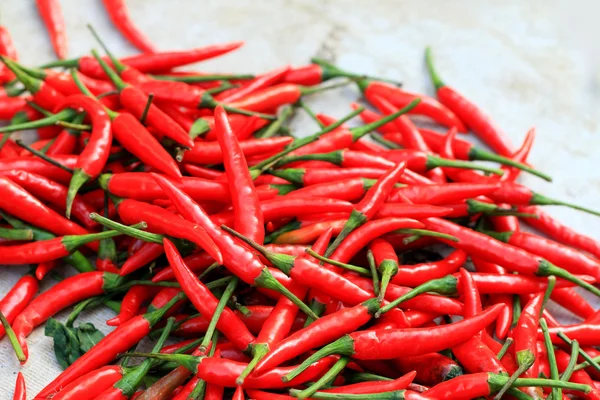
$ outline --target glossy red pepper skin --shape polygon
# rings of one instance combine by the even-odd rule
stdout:
[[[395,284],[414,287],[424,283],[429,280],[440,278],[455,272],[466,262],[467,254],[464,250],[455,250],[444,259],[439,261],[417,264],[398,268],[398,271],[391,282]],[[378,257],[374,251],[377,261]]]
[[[535,361],[524,373],[524,377],[538,377],[539,365],[537,361],[537,337],[536,333],[538,328],[538,323],[543,301],[544,293],[540,292],[532,297],[523,309],[517,325],[512,334],[514,341],[514,350],[518,364],[521,364],[524,356],[531,355]]]
[[[189,50],[165,52],[159,52],[147,54],[143,54],[127,57],[120,59],[122,63],[144,73],[158,73],[172,69],[181,66],[211,58],[230,52],[242,46],[244,42],[233,42],[217,45],[213,45]],[[77,60],[78,68],[83,74],[100,79],[104,79],[106,75],[101,67],[95,58],[90,56],[85,56]]]
[[[15,61],[19,58],[11,36],[7,28],[1,25],[0,26],[0,55],[4,55]],[[6,66],[2,65],[0,67],[0,82],[2,83],[12,81],[15,77],[14,75]]]
[[[112,326],[117,326],[127,321],[136,315],[144,302],[154,297],[159,288],[150,286],[138,285],[133,285],[128,291],[122,300],[119,314],[114,318],[107,320],[107,325]]]
[[[323,73],[323,69],[320,65],[314,64],[310,64],[305,66],[292,68],[285,73],[284,80],[285,82],[300,85],[307,86],[311,86],[316,85],[320,83],[324,80]]]
[[[571,228],[563,224],[544,211],[540,207],[532,206],[520,206],[517,211],[521,212],[535,214],[539,218],[523,218],[526,223],[557,241],[566,245],[571,246],[589,253],[600,259],[600,243],[589,237],[575,231]]]
[[[385,234],[398,229],[414,228],[418,229],[423,227],[423,224],[418,221],[406,218],[389,218],[385,219],[381,219],[368,222],[350,233],[334,252],[331,256],[331,259],[342,262],[347,262],[371,241]]]
[[[51,398],[58,400],[91,400],[95,398],[97,394],[112,386],[123,377],[123,369],[119,366],[111,365],[99,368],[88,373],[73,381],[62,388],[57,389],[57,393]],[[42,396],[40,392],[36,398],[49,398],[53,394],[49,392],[48,396]]]
[[[42,19],[50,36],[51,42],[55,53],[59,59],[64,59],[67,55],[67,41],[64,20],[59,0],[35,0]]]
[[[146,118],[146,123],[161,133],[180,144],[190,148],[194,147],[194,142],[183,128],[155,105],[151,104],[148,110]],[[121,103],[132,115],[138,119],[141,117],[148,101],[148,97],[139,89],[132,86],[128,86],[120,91],[119,98]]]
[[[304,372],[290,382],[284,383],[281,378],[295,368],[295,366],[274,368],[261,374],[254,373],[245,380],[243,387],[244,389],[248,388],[273,389],[295,386],[307,382],[312,381],[321,375],[333,365],[337,357],[328,357],[315,363]],[[239,362],[211,357],[203,359],[198,367],[197,376],[209,383],[213,383],[227,387],[237,387],[235,380],[241,373],[245,369],[247,364]]]
[[[430,386],[434,386],[444,381],[450,380],[463,374],[462,368],[452,359],[438,353],[431,353],[420,356],[396,358],[392,360],[393,365],[403,374],[407,374],[412,371],[416,371],[415,381],[423,385]]]
[[[169,263],[173,266],[176,278],[194,305],[201,313],[205,319],[210,320],[213,315],[219,301],[196,277],[186,266],[181,256],[174,245],[166,238],[164,244]],[[217,328],[221,332],[233,343],[242,350],[247,349],[249,344],[255,340],[254,336],[249,332],[243,323],[229,308],[225,308],[217,324]]]
[[[287,74],[290,69],[290,66],[284,66],[268,72],[257,77],[245,85],[239,88],[234,88],[215,95],[215,99],[220,102],[227,103],[237,101],[253,94],[257,91],[270,87],[280,82]]]
[[[68,108],[82,108],[90,117],[93,128],[91,134],[90,140],[78,158],[75,169],[80,169],[91,179],[98,176],[106,164],[110,151],[110,147],[112,143],[112,138],[111,123],[107,113],[99,103],[93,99],[82,94],[69,96],[55,111],[59,111]]]
[[[22,187],[36,197],[49,203],[60,210],[64,210],[66,202],[67,188],[62,185],[40,175],[20,170],[0,172],[0,175],[7,177]],[[89,213],[96,211],[80,196],[76,196],[73,202],[72,213],[74,217],[82,223],[89,229],[95,228],[99,225],[89,218]]]
[[[123,276],[131,273],[147,265],[158,258],[164,253],[164,249],[162,245],[155,243],[144,243],[140,249],[126,260],[123,264],[120,272]]]
[[[594,384],[594,382],[590,376],[583,370],[579,370],[573,372],[569,381],[575,383],[587,384],[592,388],[590,393],[584,394],[579,394],[584,398],[590,400],[600,400],[600,391]],[[564,372],[568,365],[570,360],[570,355],[562,350],[558,349],[555,352],[556,361],[559,372]]]
[[[302,95],[302,91],[298,85],[287,83],[283,83],[269,87],[237,100],[229,103],[228,105],[235,108],[258,112],[269,112],[283,105],[296,103]]]
[[[562,288],[553,290],[550,298],[564,308],[570,311],[574,314],[586,320],[595,314],[594,308],[588,303],[586,299],[582,296],[573,288]]]
[[[596,323],[587,323],[583,323],[574,325],[550,327],[549,330],[553,343],[559,345],[564,343],[557,335],[558,332],[562,332],[572,340],[577,340],[583,346],[597,346],[600,342],[599,338],[600,330],[600,324]],[[543,341],[543,336],[541,330],[537,333],[537,338]]]
[[[216,106],[215,111],[215,128],[217,132],[218,142],[223,154],[225,170],[230,191],[232,195],[232,204],[234,212],[234,229],[243,235],[260,244],[264,243],[264,220],[257,193],[240,145],[227,120],[227,114],[221,106]]]
[[[21,170],[29,172],[32,172],[58,182],[63,183],[68,183],[71,177],[71,174],[47,162],[36,157],[14,157],[8,158],[0,159],[0,172],[16,170]],[[77,156],[53,156],[52,158],[58,161],[65,166],[72,168],[75,164],[77,160]]]
[[[126,39],[137,48],[144,53],[155,53],[155,46],[150,41],[134,24],[129,14],[125,0],[103,0],[103,3],[108,14],[112,22]]]
[[[448,183],[446,184],[441,184],[421,186],[408,186],[394,189],[388,199],[388,202],[406,202],[406,199],[413,203],[420,204],[441,205],[448,204],[470,198],[488,195],[495,193],[499,190],[500,185],[496,183]]]
[[[13,400],[26,400],[27,397],[26,392],[26,386],[25,379],[22,373],[20,371],[17,376],[14,392],[13,396]]]
[[[23,97],[0,97],[0,120],[5,120],[7,121],[11,119],[27,105],[27,99]]]
[[[13,324],[13,328],[26,356],[28,355],[27,345],[25,339],[35,328],[60,311],[87,298],[103,294],[105,290],[113,287],[116,280],[115,275],[96,271],[92,272],[82,273],[59,282],[50,289],[36,297],[14,320]]]
[[[14,216],[22,220],[47,230],[58,235],[77,235],[89,233],[85,229],[60,215],[45,205],[24,189],[6,177],[0,176],[0,192],[3,194],[0,197],[0,208]]]
[[[219,163],[223,163],[223,154],[221,149],[217,142],[197,142],[195,146],[189,151],[185,152],[184,157],[184,162],[203,164],[203,165]],[[245,157],[272,151],[278,151],[282,149],[294,140],[289,137],[273,137],[275,138],[257,139],[250,139],[240,142],[240,147]]]
[[[383,98],[397,108],[404,107],[417,98],[422,100],[415,108],[410,111],[411,114],[422,115],[429,117],[439,124],[449,127],[454,127],[460,132],[467,132],[466,128],[461,120],[448,108],[433,98],[425,95],[412,93],[406,91],[396,86],[382,82],[374,81],[370,81],[367,86],[363,90],[366,97],[371,98],[378,96]]]
[[[593,276],[596,280],[600,279],[600,262],[580,252],[569,247],[531,233],[525,232],[506,232],[501,235],[502,240],[511,245],[517,247],[544,258],[554,264],[565,269],[574,274],[579,274]]]
[[[175,161],[167,151],[162,146],[133,115],[126,113],[120,113],[112,122],[112,131],[114,136],[125,149],[133,154],[143,162],[172,177],[179,179],[182,175]]]
[[[148,224],[148,230],[155,233],[164,234],[189,240],[196,244],[207,252],[217,261],[221,263],[223,260],[221,253],[215,243],[200,226],[180,218],[176,215],[159,207],[136,201],[127,199],[120,202],[117,209],[120,217],[126,224],[134,224],[143,221]]]
[[[19,279],[6,295],[0,300],[0,311],[11,325],[15,319],[21,312],[28,305],[38,292],[39,286],[37,279],[32,275],[28,274]],[[0,326],[0,339],[5,333],[4,328]]]

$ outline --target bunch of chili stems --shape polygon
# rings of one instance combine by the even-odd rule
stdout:
[[[33,266],[0,301],[0,320],[21,364],[28,359],[27,335],[62,310],[109,306],[116,314],[106,322],[115,329],[75,360],[34,398],[39,399],[378,399],[571,398],[600,399],[600,316],[580,293],[600,294],[600,244],[556,220],[539,206],[562,205],[597,215],[594,211],[537,193],[516,182],[521,171],[551,180],[526,162],[536,134],[531,129],[517,148],[482,110],[440,79],[428,49],[426,59],[436,96],[408,92],[392,81],[350,72],[317,58],[307,66],[278,68],[257,76],[189,71],[179,67],[232,52],[243,43],[229,43],[176,52],[156,52],[129,20],[123,2],[105,1],[120,30],[146,53],[118,60],[92,31],[104,51],[35,68],[19,64],[7,31],[1,28],[0,118],[8,122],[0,130],[0,264]],[[340,85],[353,85],[362,93],[361,105],[352,103],[343,119],[312,112],[304,100]],[[39,282],[64,263],[79,272],[38,294]],[[298,111],[311,115],[314,134],[296,139],[288,126]],[[545,308],[550,299],[580,321],[564,326]],[[13,138],[13,132],[36,129],[39,139],[28,145]],[[14,399],[25,399],[25,377],[19,373]],[[141,340],[153,342],[152,353],[134,351]],[[476,135],[490,150],[471,144],[467,135]],[[52,17],[60,19],[54,2],[37,1],[54,12]],[[419,128],[418,120],[436,124],[436,129]],[[524,224],[538,231],[521,231]]]

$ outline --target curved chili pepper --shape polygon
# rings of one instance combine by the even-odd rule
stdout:
[[[125,0],[103,0],[103,3],[108,14],[112,22],[126,39],[137,48],[144,53],[155,53],[155,46],[150,41],[134,24],[129,14]]]
[[[533,255],[519,248],[498,241],[490,237],[469,229],[438,218],[429,218],[423,221],[427,229],[434,231],[452,235],[460,240],[452,244],[456,247],[464,250],[468,253],[487,261],[498,264],[511,271],[518,272],[522,274],[535,274],[545,276],[554,275],[574,283],[599,296],[600,292],[592,285],[573,275],[567,271],[554,265],[538,256]]]
[[[38,292],[39,286],[37,279],[32,274],[27,274],[18,280],[0,301],[0,311],[5,317],[9,324],[12,324],[15,319],[22,311],[28,305]],[[0,326],[0,339],[5,333],[4,327]]]
[[[559,266],[572,273],[589,275],[600,280],[600,263],[580,252],[569,247],[531,233],[525,232],[490,232],[489,235],[513,246],[520,248],[538,256],[542,257],[552,263]]]
[[[395,125],[403,137],[403,141],[407,148],[419,150],[428,153],[432,151],[422,137],[418,129],[407,116],[403,115],[393,121]],[[375,105],[382,112],[387,115],[396,111],[398,109],[395,107],[385,99],[376,95],[367,98],[369,102]],[[444,183],[446,180],[442,169],[438,168],[434,168],[427,173],[429,178],[438,183]]]
[[[218,301],[206,287],[195,276],[186,266],[174,245],[166,238],[164,243],[167,256],[171,265],[173,266],[176,278],[188,295],[193,304],[207,320],[211,318],[217,306]],[[231,341],[240,349],[245,350],[255,339],[253,335],[249,332],[241,320],[230,310],[226,308],[221,315],[217,324],[218,329]]]
[[[379,360],[422,355],[458,345],[468,339],[491,323],[496,318],[502,306],[498,305],[490,308],[475,316],[455,323],[430,328],[386,329],[360,331],[345,335],[336,341],[324,347],[309,357],[297,368],[284,378],[290,379],[300,373],[303,369],[317,360],[332,354],[338,354],[342,356],[349,356],[361,360]]]
[[[230,190],[232,194],[232,203],[234,214],[234,225],[235,229],[251,239],[260,243],[264,242],[264,221],[262,212],[252,178],[249,173],[247,164],[236,137],[232,131],[227,119],[227,115],[224,109],[220,106],[215,108],[215,128],[217,131],[218,142],[223,154],[225,170]]]
[[[183,161],[186,162],[202,164],[214,164],[223,162],[223,153],[217,142],[198,142],[191,150],[184,153]],[[263,139],[250,139],[240,142],[240,147],[245,157],[281,149],[293,142],[293,138],[289,137],[274,137]]]
[[[162,245],[155,243],[144,243],[140,249],[126,260],[124,264],[122,265],[120,273],[123,276],[127,275],[147,265],[158,258],[164,253],[164,249]]]
[[[307,186],[356,177],[376,179],[385,174],[387,170],[372,168],[345,168],[341,169],[311,168],[287,168],[289,169],[272,170],[268,173],[284,179],[289,182],[303,186]]]
[[[600,324],[596,323],[588,323],[584,322],[584,323],[574,325],[550,327],[549,330],[551,337],[553,343],[558,344],[564,343],[562,339],[558,336],[559,331],[572,340],[576,340],[583,346],[597,346],[599,342],[598,335],[600,331]],[[537,337],[541,339],[543,338],[541,330],[538,333]]]
[[[0,197],[0,208],[5,211],[18,218],[50,231],[59,235],[75,235],[88,233],[85,229],[59,215],[54,211],[46,206],[24,189],[6,177],[0,175],[0,193],[3,193]]]
[[[132,353],[137,355],[178,362],[194,373],[200,378],[208,383],[212,383],[227,387],[237,387],[235,380],[246,366],[246,363],[238,362],[221,358],[209,357],[197,357],[185,355],[149,354],[143,353]],[[295,366],[275,368],[261,374],[254,373],[245,380],[243,388],[276,389],[299,385],[303,383],[311,381],[320,376],[330,368],[335,362],[338,357],[328,357],[314,363],[301,374],[288,382],[283,382],[282,377],[295,368]]]
[[[368,190],[363,198],[352,211],[348,220],[334,242],[327,250],[325,254],[326,258],[331,255],[348,239],[346,243],[350,241],[350,235],[357,229],[368,223],[369,220],[375,215],[386,200],[398,179],[405,169],[405,163],[397,163],[394,167],[383,173],[376,183]],[[368,231],[362,230],[360,231],[368,235]],[[390,218],[389,223],[393,222]]]
[[[67,55],[67,41],[64,20],[59,0],[36,0],[36,4],[41,17],[48,31],[54,51],[59,59],[65,59]]]
[[[26,356],[29,356],[25,339],[33,330],[36,327],[61,310],[87,298],[102,294],[118,286],[121,282],[118,276],[113,274],[100,272],[86,272],[66,279],[56,284],[50,289],[36,297],[15,319],[13,323],[13,327]]]
[[[141,285],[133,285],[125,295],[121,303],[119,314],[113,318],[106,321],[107,325],[112,326],[117,326],[127,321],[135,316],[141,307],[143,303],[156,295],[158,289],[157,287]]]
[[[501,186],[496,183],[460,183],[449,183],[419,186],[415,185],[402,187],[394,189],[388,198],[387,202],[406,202],[407,198],[411,203],[424,204],[442,205],[480,196],[485,196],[496,193]]]
[[[219,263],[223,263],[223,257],[218,247],[212,239],[200,226],[184,220],[160,207],[151,205],[133,200],[126,199],[121,201],[117,204],[117,210],[121,219],[127,223],[137,223],[141,221],[146,222],[150,231],[161,234],[166,234],[187,239],[198,245],[214,258]],[[125,273],[121,270],[121,274]]]
[[[591,238],[575,231],[557,220],[539,207],[531,206],[519,206],[517,211],[529,214],[534,214],[538,218],[522,218],[529,225],[555,240],[564,244],[587,252],[600,259],[600,243]]]
[[[572,375],[567,379],[564,378],[564,374],[561,378],[571,382],[585,384],[591,386],[591,392],[583,396],[584,398],[592,400],[596,400],[600,399],[600,392],[597,387],[595,387],[591,378],[586,372],[582,370],[573,371]],[[555,353],[558,370],[563,374],[568,367],[569,363],[571,360],[571,356],[565,352],[559,349],[555,349]]]
[[[151,104],[147,108],[148,98],[141,90],[126,83],[97,55],[99,54],[93,52],[94,56],[104,71],[114,84],[119,92],[119,97],[120,103],[138,119],[146,112],[146,116],[145,121],[155,129],[178,143],[190,148],[194,147],[194,142],[183,128],[155,105]]]
[[[288,83],[282,83],[268,87],[236,100],[227,104],[231,107],[257,112],[269,112],[283,105],[296,103],[302,96],[307,95],[321,91],[328,88],[318,87],[304,87],[299,85]]]
[[[141,54],[120,59],[122,63],[144,73],[159,73],[163,71],[167,71],[177,67],[216,57],[234,50],[242,46],[244,42],[232,42],[219,45],[214,45],[182,51],[160,52]],[[96,59],[90,56],[86,56],[76,59],[64,60],[48,63],[43,66],[47,68],[60,67],[76,67],[84,74],[99,79],[105,79],[106,75],[104,71]]]
[[[82,235],[71,235],[19,245],[4,246],[0,246],[0,256],[4,264],[18,264],[41,263],[55,260],[66,257],[78,248],[84,245],[106,238],[117,236],[122,233],[114,231],[106,231],[101,233]]]
[[[432,279],[437,279],[456,272],[466,261],[467,253],[462,250],[455,250],[444,259],[440,261],[416,264],[400,268],[398,268],[391,282],[397,285],[403,285],[413,287],[420,285]]]
[[[418,229],[424,226],[419,221],[406,218],[387,218],[368,222],[357,229],[352,231],[347,237],[333,253],[330,259],[341,262],[347,262],[372,240],[386,233],[400,229]]]
[[[244,371],[235,382],[242,386],[245,378],[251,373],[253,369],[273,348],[286,339],[293,325],[298,309],[290,300],[282,296],[263,326],[256,340],[252,346],[252,350],[253,358]],[[313,250],[318,253],[323,253],[327,248],[331,235],[331,230],[328,230],[319,238],[313,247]],[[292,283],[292,292],[300,298],[304,298],[308,288]],[[318,325],[322,320],[316,322]]]
[[[26,395],[26,386],[25,379],[22,373],[20,371],[17,376],[13,397],[13,400],[26,400],[27,396]]]
[[[27,105],[27,100],[22,97],[0,97],[0,120],[10,120]]]
[[[512,334],[514,341],[514,350],[519,369],[515,374],[519,375],[522,373],[527,377],[538,377],[539,365],[537,362],[537,348],[536,344],[537,340],[538,319],[542,309],[542,305],[545,293],[541,292],[534,295],[522,311],[519,321]]]
[[[90,140],[84,150],[79,156],[78,160],[75,166],[75,170],[69,186],[69,191],[66,200],[66,214],[69,219],[73,200],[80,187],[90,180],[95,178],[100,174],[104,167],[108,158],[111,144],[112,144],[112,135],[110,119],[107,113],[103,110],[102,106],[93,99],[82,95],[71,95],[57,108],[60,110],[67,108],[82,108],[88,115],[91,119],[93,128]]]
[[[280,82],[287,74],[290,69],[290,66],[284,66],[257,77],[250,81],[242,87],[228,90],[217,95],[215,99],[224,103],[230,103],[242,99],[246,96],[252,94],[258,90],[264,89]]]
[[[403,374],[407,374],[411,371],[415,371],[415,380],[420,383],[427,386],[433,386],[444,381],[450,380],[458,376],[463,375],[463,370],[457,363],[450,358],[438,353],[431,353],[420,356],[396,358],[392,360],[393,365]]]
[[[513,147],[508,138],[479,108],[453,89],[445,85],[438,75],[434,68],[431,51],[428,47],[426,51],[426,59],[427,65],[431,79],[436,89],[438,100],[456,114],[480,139],[490,146],[493,150],[501,155],[510,157],[513,152]]]
[[[4,55],[11,59],[15,60],[19,59],[10,33],[6,27],[0,25],[0,55]],[[0,66],[0,81],[4,81],[8,82],[13,80],[15,76],[3,66]]]
[[[47,396],[59,388],[69,384],[79,377],[105,365],[111,361],[120,353],[126,351],[137,343],[145,336],[149,334],[152,327],[162,319],[166,312],[170,310],[177,302],[183,299],[186,295],[180,294],[167,303],[165,306],[155,311],[142,315],[137,316],[120,325],[74,362],[40,392],[37,396]]]
[[[490,373],[479,372],[481,373],[464,375],[442,383],[424,392],[423,396],[428,399],[451,400],[469,400],[482,396],[486,397],[494,394],[500,390],[507,382],[509,378],[507,376]],[[569,386],[574,387],[578,390],[586,392],[589,389],[583,385],[574,384],[546,379],[539,379],[527,378],[525,379],[517,379],[513,384],[514,387],[541,386],[569,388]]]

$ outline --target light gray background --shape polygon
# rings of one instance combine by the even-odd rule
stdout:
[[[426,45],[432,45],[438,66],[444,79],[489,112],[515,143],[519,143],[528,129],[535,125],[538,135],[530,160],[536,167],[553,175],[554,184],[523,175],[522,182],[545,194],[599,209],[597,198],[600,182],[600,170],[597,166],[600,144],[598,129],[598,63],[600,57],[591,38],[598,36],[597,22],[591,18],[598,10],[591,1],[392,1],[307,1],[254,1],[132,0],[127,2],[138,26],[162,49],[179,49],[244,39],[247,43],[240,51],[200,65],[202,71],[261,72],[284,64],[303,65],[316,54],[330,58],[349,70],[403,80],[406,89],[433,94],[423,65],[423,51]],[[24,371],[30,399],[60,372],[51,349],[51,339],[44,337],[41,326],[29,337],[30,359],[24,368],[19,367],[5,339],[0,344],[0,399],[11,398],[17,370]],[[69,54],[73,57],[84,54],[96,45],[85,28],[91,22],[119,56],[136,52],[111,25],[99,0],[62,0],[69,40]],[[54,58],[47,35],[39,18],[33,1],[3,0],[0,4],[0,23],[8,27],[14,38],[22,63],[36,65]],[[325,94],[310,101],[315,110],[341,116],[349,111],[348,102],[358,98],[358,92],[349,88]],[[596,228],[600,221],[594,217],[554,206],[550,212],[579,230],[600,239]],[[28,267],[11,266],[0,269],[0,297],[4,295]],[[105,332],[109,331],[104,322],[112,313],[99,312],[82,316]],[[301,115],[294,125],[299,131],[310,132],[315,127]],[[53,282],[44,280],[42,288],[47,289]]]

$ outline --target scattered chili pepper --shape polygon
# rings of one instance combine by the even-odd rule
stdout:
[[[26,400],[27,396],[26,395],[26,385],[24,376],[20,371],[17,376],[14,393],[13,396],[13,400]]]
[[[50,35],[51,42],[55,53],[59,59],[64,59],[67,55],[67,41],[65,29],[65,25],[59,0],[36,0],[36,4],[42,19]]]
[[[107,11],[112,22],[128,41],[144,53],[154,53],[155,49],[154,45],[149,40],[134,24],[128,12],[126,4],[124,0],[103,0],[103,3]]]

